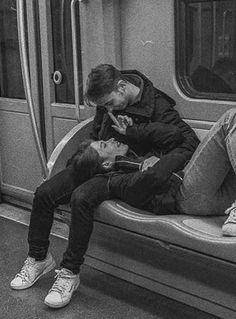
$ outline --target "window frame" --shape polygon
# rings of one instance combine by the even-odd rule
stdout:
[[[66,18],[71,19],[71,7],[70,0],[63,1],[58,5],[62,5],[63,17],[62,17],[64,24],[59,26],[57,24],[58,22],[54,11],[55,7],[56,0],[50,0],[51,26],[52,33],[51,37],[52,41],[53,71],[53,73],[56,71],[62,71],[64,77],[67,81],[62,80],[61,84],[66,84],[63,90],[70,91],[70,95],[69,100],[66,100],[66,96],[60,96],[60,92],[62,88],[53,81],[54,89],[54,97],[55,103],[59,104],[70,105],[75,105],[74,77],[73,68],[74,70],[73,59],[73,47],[72,41],[71,27],[72,21],[70,19],[69,29],[67,30],[66,22]],[[77,39],[76,37],[77,49],[78,68],[79,88],[79,95],[80,105],[84,105],[83,96],[83,74],[82,55],[81,32],[81,28],[80,5],[78,1],[75,6],[76,14],[76,31]],[[70,69],[67,64],[67,58],[70,52],[71,54],[72,68]],[[71,37],[68,41],[65,34],[68,30]],[[61,27],[59,34],[54,31],[58,28]],[[63,61],[66,64],[60,67],[59,68],[60,63],[57,63],[60,61],[63,65]],[[66,71],[70,71],[72,73],[67,73]],[[71,76],[71,82],[68,80]],[[65,44],[62,47],[62,42]],[[68,12],[64,11],[68,9]],[[71,44],[68,46],[69,42]]]
[[[175,29],[175,64],[176,80],[182,92],[187,96],[196,99],[220,100],[229,101],[236,101],[236,93],[232,94],[228,93],[202,92],[196,90],[192,87],[188,74],[187,76],[186,68],[187,64],[186,61],[187,57],[186,50],[187,46],[186,45],[186,5],[193,3],[223,1],[229,1],[227,0],[175,0],[175,23],[174,21]]]

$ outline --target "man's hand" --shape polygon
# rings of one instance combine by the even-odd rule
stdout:
[[[113,128],[119,133],[123,135],[126,135],[126,130],[128,126],[132,126],[133,125],[133,121],[132,118],[129,117],[125,115],[126,116],[118,115],[117,119],[111,112],[108,112],[109,115],[115,125],[112,125]]]

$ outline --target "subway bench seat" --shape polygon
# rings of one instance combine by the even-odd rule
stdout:
[[[221,318],[236,318],[236,238],[222,237],[221,228],[226,217],[202,217],[178,214],[157,216],[145,211],[134,208],[118,200],[109,200],[102,203],[96,210],[94,228],[86,258],[85,263],[95,268],[174,299],[213,314]],[[65,167],[65,163],[75,151],[79,143],[89,136],[93,119],[91,118],[78,124],[65,136],[57,146],[49,159],[48,165],[51,177]],[[56,216],[69,224],[70,216],[70,206],[61,206]]]

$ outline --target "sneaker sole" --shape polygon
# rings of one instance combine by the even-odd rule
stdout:
[[[29,283],[24,286],[11,286],[12,289],[17,290],[23,290],[29,288],[35,284],[40,278],[41,277],[52,270],[56,265],[56,263],[54,259],[53,259],[51,264],[47,266],[41,274],[37,277],[36,278],[32,283]]]
[[[73,292],[70,299],[69,300],[59,304],[51,304],[44,300],[44,302],[48,307],[57,309],[60,308],[64,307],[69,304],[72,298],[73,294],[77,291],[78,291],[79,286],[80,284],[80,280],[77,285],[76,286],[76,287]]]
[[[232,237],[236,237],[236,230],[235,223],[232,223],[231,222],[224,224],[222,227],[222,234],[223,236]]]
[[[226,237],[236,237],[236,233],[235,232],[233,233],[234,232],[230,233],[232,232],[222,231],[222,235]]]

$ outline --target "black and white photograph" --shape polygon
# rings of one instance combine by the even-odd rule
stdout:
[[[0,269],[0,319],[236,319],[236,0],[0,0]]]

